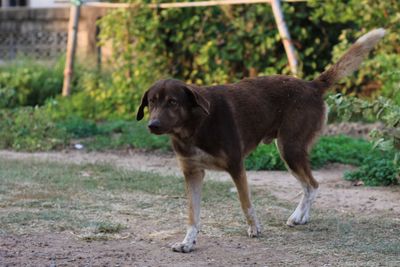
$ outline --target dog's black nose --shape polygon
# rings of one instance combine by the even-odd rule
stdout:
[[[148,124],[149,129],[152,130],[156,130],[160,129],[161,125],[160,121],[157,119],[153,120],[151,120]]]

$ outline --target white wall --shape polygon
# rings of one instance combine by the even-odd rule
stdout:
[[[40,8],[57,7],[61,7],[70,5],[68,0],[64,1],[56,0],[29,0],[29,7],[36,8]]]

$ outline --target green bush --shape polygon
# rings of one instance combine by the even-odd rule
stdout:
[[[85,119],[75,116],[69,116],[69,117],[58,120],[53,126],[61,130],[67,134],[68,140],[72,140],[78,138],[80,143],[82,143],[87,150],[92,150],[99,151],[119,149],[130,148],[136,148],[148,150],[152,150],[156,149],[164,151],[170,150],[169,140],[167,136],[159,136],[150,134],[147,129],[145,122],[118,120],[114,120],[96,123],[91,120]]]
[[[147,150],[152,149],[158,149],[166,151],[170,149],[169,141],[167,136],[159,136],[150,134],[147,129],[145,123],[133,121],[129,122],[125,121],[110,121],[98,125],[98,134],[87,140],[83,141],[83,143],[88,150],[97,150],[120,149],[126,147],[138,148]]]
[[[368,141],[361,139],[356,139],[346,136],[331,136],[327,137],[322,137],[317,143],[312,150],[310,156],[312,167],[316,169],[321,167],[329,163],[336,163],[349,164],[353,165],[358,166],[362,163],[365,156],[371,154],[376,154],[377,152],[372,150],[372,146]]]
[[[44,107],[51,118],[57,121],[67,120],[66,119],[71,116],[75,116],[80,117],[86,119],[90,119],[94,120],[98,118],[97,112],[98,108],[93,98],[85,92],[77,92],[68,97],[57,96],[53,99],[49,99],[44,106]]]
[[[82,138],[91,136],[95,135],[99,132],[96,123],[90,120],[86,120],[80,117],[72,115],[61,121],[57,122],[57,126],[64,129],[70,135],[75,138]]]
[[[346,136],[327,136],[325,137],[321,137],[310,153],[310,160],[313,169],[318,169],[329,163],[337,163],[350,164],[358,166],[363,162],[365,155],[372,154],[376,154],[377,152],[372,150],[372,145],[368,142],[364,140],[351,138]],[[275,145],[272,144],[268,145],[261,145],[247,157],[245,164],[247,169],[256,170],[284,170],[286,169],[284,164]]]
[[[131,0],[126,2],[137,4],[136,8],[112,10],[99,20],[100,34],[100,44],[111,43],[113,47],[112,57],[104,64],[102,73],[79,68],[75,71],[72,96],[64,99],[58,98],[54,101],[48,101],[53,113],[64,118],[72,114],[91,120],[128,119],[133,116],[143,92],[156,80],[171,76],[189,82],[200,84],[211,84],[233,82],[248,76],[266,75],[279,73],[288,74],[289,68],[270,6],[266,4],[238,5],[218,7],[202,7],[178,9],[150,9],[146,7],[147,0]],[[399,91],[400,76],[398,71],[400,64],[397,45],[400,41],[399,32],[400,28],[399,17],[400,5],[398,1],[352,0],[344,2],[337,0],[325,2],[312,0],[301,3],[282,3],[286,21],[299,57],[301,77],[312,80],[325,66],[341,55],[356,38],[372,28],[381,27],[388,28],[388,33],[374,52],[377,56],[366,62],[358,73],[338,86],[336,91],[374,96],[380,93],[395,100],[398,105],[400,100]],[[51,66],[25,60],[11,65],[0,67],[0,108],[30,105],[42,105],[48,98],[52,98],[60,93],[62,85],[63,61]],[[354,16],[354,12],[362,13],[364,16]]]
[[[338,94],[328,98],[331,108],[337,118],[345,121],[350,120],[354,117],[370,120],[377,120],[381,122],[383,126],[381,129],[376,129],[370,132],[375,148],[392,156],[393,163],[400,168],[400,106],[394,103],[393,100],[382,97],[379,97],[373,101],[369,101],[354,97],[345,96]]]
[[[100,34],[100,44],[112,44],[113,50],[112,56],[109,60],[108,69],[110,73],[106,79],[102,74],[96,78],[97,83],[92,83],[88,93],[95,102],[97,107],[96,117],[100,119],[119,118],[127,119],[134,114],[144,91],[159,78],[168,76],[165,70],[166,63],[164,54],[166,50],[161,51],[159,48],[164,46],[163,40],[160,39],[160,33],[158,29],[160,21],[158,16],[153,16],[157,14],[145,6],[143,1],[129,1],[138,4],[137,8],[123,9],[115,9],[109,12],[99,20]]]
[[[55,123],[50,119],[46,112],[40,108],[25,107],[14,110],[0,110],[0,148],[5,149],[11,148],[15,150],[34,151],[45,151],[58,148],[62,148],[66,145],[68,138],[66,131],[61,128],[57,127]]]
[[[63,78],[63,65],[61,60],[53,64],[48,65],[28,60],[19,60],[10,64],[0,66],[0,109],[5,108],[14,108],[20,106],[30,106],[43,105],[46,99],[53,97],[61,93]]]
[[[382,151],[374,150],[371,143],[361,139],[355,139],[344,136],[327,136],[320,139],[311,151],[310,156],[311,164],[313,169],[318,169],[329,163],[336,163],[349,164],[359,166],[358,170],[345,172],[345,180],[356,181],[361,181],[368,186],[384,186],[398,184],[398,180],[400,175],[400,168],[399,163],[393,160],[393,153],[390,151]],[[260,145],[256,150],[249,155],[245,162],[247,170],[286,170],[285,166],[279,155],[277,148],[273,145]]]
[[[391,185],[398,184],[400,170],[389,157],[382,156],[381,158],[372,156],[367,156],[363,162],[361,167],[354,171],[346,172],[344,176],[346,180],[353,181],[361,181],[367,186],[386,186]]]
[[[99,105],[103,108],[120,115],[125,115],[135,110],[143,92],[152,83],[161,78],[171,76],[189,82],[199,84],[218,84],[232,82],[250,76],[277,74],[289,74],[289,68],[285,54],[272,13],[270,5],[262,4],[225,6],[221,7],[202,7],[178,9],[150,9],[145,6],[150,1],[138,0],[129,0],[136,8],[111,11],[98,22],[101,29],[100,44],[110,42],[113,46],[113,55],[110,61],[112,75],[110,87],[105,87],[100,84],[93,87],[100,104],[100,96],[108,99],[112,106]],[[301,63],[300,76],[307,79],[313,79],[326,66],[341,55],[360,35],[374,28],[384,27],[389,29],[387,34],[374,53],[381,56],[366,62],[365,66],[354,76],[342,82],[336,89],[336,91],[374,96],[379,88],[384,88],[383,93],[388,96],[397,95],[399,76],[392,70],[399,67],[397,45],[399,41],[399,19],[400,3],[395,1],[353,0],[344,2],[337,0],[326,2],[312,0],[302,3],[282,3],[284,14]],[[362,13],[364,16],[354,16],[354,12]],[[109,94],[107,88],[113,88]]]
[[[83,118],[97,121],[102,120],[107,120],[130,119],[134,117],[137,106],[136,104],[139,100],[141,96],[132,88],[126,85],[122,85],[113,78],[115,75],[105,71],[101,73],[89,70],[82,70],[79,76],[73,93],[68,97],[58,96],[46,102],[46,108],[53,118],[59,120],[64,120],[71,115]]]
[[[400,41],[400,18],[398,15],[400,11],[400,2],[395,0],[382,1],[368,0],[354,0],[344,1],[338,0],[326,1],[310,0],[307,4],[315,9],[311,14],[312,20],[319,21],[323,23],[336,24],[341,23],[349,25],[343,31],[334,33],[339,35],[339,42],[335,47],[332,54],[334,60],[338,59],[354,40],[371,29],[376,28],[384,28],[388,31],[383,39],[374,50],[371,59],[367,59],[360,70],[356,73],[356,77],[353,75],[346,79],[336,86],[336,91],[348,94],[368,96],[374,97],[381,94],[381,88],[385,88],[383,94],[388,97],[395,95],[398,97],[399,84],[400,79],[398,71],[400,64],[398,55],[399,51],[397,45]],[[362,14],[360,17],[353,14]]]
[[[246,169],[251,170],[282,170],[286,169],[283,161],[281,160],[280,155],[275,145],[270,144],[265,146],[264,144],[258,146],[256,150],[255,150],[245,159],[245,163]]]

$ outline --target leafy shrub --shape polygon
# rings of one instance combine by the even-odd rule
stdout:
[[[365,61],[363,66],[356,74],[356,78],[353,76],[346,79],[336,86],[337,92],[348,94],[367,96],[373,96],[380,95],[380,89],[384,88],[384,96],[390,97],[397,94],[400,79],[399,74],[396,70],[399,69],[400,63],[398,55],[399,51],[397,45],[400,41],[400,36],[398,33],[400,29],[399,17],[400,7],[400,2],[393,0],[386,1],[364,0],[357,0],[341,1],[339,0],[327,1],[310,0],[307,4],[314,8],[311,14],[312,20],[330,24],[347,24],[346,28],[340,32],[336,32],[339,36],[339,43],[335,46],[332,57],[336,59],[343,53],[354,40],[371,29],[383,27],[388,30],[386,35],[373,52],[374,56],[370,59]],[[354,14],[364,14],[361,16],[354,16]]]
[[[368,65],[372,65],[377,74],[373,71],[369,74],[374,76],[375,81],[380,85],[379,91],[375,91],[374,94],[375,97],[380,95],[384,97],[392,100],[394,104],[400,105],[400,57],[396,54],[380,54],[370,60]]]
[[[375,142],[374,147],[376,147],[383,151],[391,152],[394,156],[394,160],[396,164],[400,161],[400,106],[396,104],[390,99],[380,97],[373,101],[369,101],[354,97],[344,96],[340,94],[329,97],[328,99],[331,109],[336,115],[338,119],[345,121],[351,120],[353,117],[362,118],[369,120],[378,120],[382,122],[384,126],[384,128],[380,130],[373,130],[370,134],[374,141]]]
[[[386,186],[396,184],[398,184],[399,170],[391,159],[387,157],[379,158],[371,156],[367,156],[363,162],[361,167],[355,171],[347,172],[345,174],[345,179],[351,181],[363,181],[364,185],[371,186]]]
[[[166,65],[168,74],[187,81],[200,84],[210,84],[232,82],[250,76],[290,73],[287,61],[270,5],[260,4],[258,5],[244,5],[217,7],[174,9],[163,10],[153,14],[160,22],[158,28],[158,37],[166,45],[157,47],[164,53],[156,53],[165,57],[170,64]],[[317,1],[311,1],[314,3],[282,3],[283,12],[301,63],[300,68],[300,76],[310,78],[331,62],[331,52],[335,44],[339,42],[339,32],[354,25],[353,21],[330,23],[313,14],[323,5]]]
[[[352,164],[358,166],[363,162],[365,155],[372,154],[376,154],[376,152],[372,151],[372,145],[367,141],[344,136],[327,136],[325,137],[321,137],[310,153],[310,159],[312,168],[317,169],[329,163],[335,163]],[[261,145],[247,157],[245,164],[247,169],[258,170],[284,170],[286,169],[284,164],[275,145],[272,144],[268,145]]]
[[[144,90],[157,79],[170,76],[192,83],[203,84],[210,84],[234,82],[245,77],[280,73],[289,74],[289,69],[270,5],[261,4],[214,7],[202,7],[178,9],[149,9],[144,0],[125,0],[134,4],[135,8],[114,10],[110,12],[98,22],[101,29],[100,44],[111,43],[113,47],[113,55],[110,61],[112,68],[111,87],[98,86],[98,97],[102,96],[117,104],[113,108],[122,108],[117,114],[123,114],[135,109]],[[325,66],[341,55],[357,37],[369,30],[378,27],[391,28],[375,53],[383,56],[370,60],[357,74],[357,78],[352,77],[337,87],[337,91],[371,95],[383,86],[385,96],[393,95],[398,78],[393,72],[393,68],[399,67],[397,43],[400,41],[397,33],[399,29],[398,16],[400,5],[398,1],[350,0],[345,2],[336,0],[328,3],[314,0],[302,3],[282,3],[283,11],[301,62],[300,77],[311,79],[321,72]],[[355,10],[364,16],[354,16]],[[107,88],[113,88],[112,93],[107,93]]]
[[[336,163],[349,164],[357,166],[363,162],[365,155],[372,154],[376,154],[376,152],[372,150],[372,145],[368,142],[364,140],[360,139],[355,139],[350,137],[344,136],[330,136],[328,137],[322,137],[314,147],[311,152],[310,157],[311,163],[313,168],[319,168],[329,163]]]
[[[64,120],[59,122],[57,122],[58,127],[63,128],[69,134],[73,137],[77,138],[81,138],[85,137],[92,136],[98,133],[98,129],[96,123],[90,120],[86,120],[80,117],[71,115]]]
[[[18,106],[34,106],[44,104],[45,100],[61,93],[61,91],[63,80],[63,65],[61,60],[54,64],[48,65],[27,60],[21,60],[8,65],[0,66],[0,108],[14,108]]]
[[[33,151],[45,151],[57,148],[63,147],[66,143],[68,137],[66,132],[61,128],[60,128],[51,120],[49,118],[46,112],[39,108],[25,107],[27,108],[21,108],[14,110],[1,110],[0,115],[0,148],[11,148],[16,150]]]
[[[253,170],[285,170],[285,163],[281,160],[280,155],[275,145],[270,144],[266,145],[262,144],[245,159],[245,163],[246,169]]]
[[[97,119],[98,115],[98,107],[96,103],[92,97],[85,92],[77,92],[68,97],[64,97],[58,96],[53,99],[49,99],[45,104],[44,108],[51,118],[58,121],[66,120],[70,116],[75,116],[80,117],[86,119]]]
[[[141,92],[140,94],[132,88],[127,85],[122,85],[113,78],[115,75],[108,72],[97,73],[97,71],[83,70],[75,87],[74,93],[68,97],[64,97],[58,96],[53,99],[49,99],[46,103],[46,108],[53,118],[59,120],[63,120],[72,115],[96,121],[103,120],[108,120],[129,119],[133,118],[136,111],[138,101],[141,97]]]
[[[200,84],[209,84],[233,82],[248,76],[266,75],[278,73],[289,74],[289,69],[270,5],[263,4],[157,10],[146,8],[147,0],[129,0],[136,8],[112,10],[99,20],[100,34],[100,44],[113,44],[113,53],[102,73],[87,70],[75,71],[73,96],[64,99],[58,98],[49,105],[57,116],[64,118],[72,114],[91,120],[127,119],[134,114],[143,92],[156,80],[170,76],[189,82]],[[400,24],[398,16],[400,5],[398,1],[353,0],[344,2],[337,0],[326,2],[311,0],[303,3],[282,3],[283,9],[288,26],[301,63],[300,76],[309,79],[313,78],[344,51],[359,36],[372,28],[383,27],[390,29],[376,51],[377,56],[366,62],[365,66],[357,73],[357,78],[352,77],[337,87],[337,91],[374,96],[378,93],[377,89],[382,88],[382,94],[393,99],[399,104],[399,74],[396,70],[400,66],[398,50]],[[14,107],[22,105],[42,105],[46,99],[51,98],[60,93],[62,84],[62,60],[53,66],[48,66],[29,61],[0,68],[0,107]],[[364,16],[354,16],[354,12],[361,12]]]
[[[166,76],[165,68],[166,64],[164,54],[165,48],[162,52],[159,48],[164,46],[164,42],[160,39],[158,28],[160,24],[159,17],[155,15],[156,13],[144,5],[144,1],[128,1],[137,4],[136,8],[124,9],[116,9],[109,12],[99,20],[100,34],[100,44],[112,43],[113,53],[111,58],[109,58],[111,75],[105,79],[103,75],[99,76],[97,80],[97,84],[93,83],[88,93],[94,100],[97,104],[98,110],[97,117],[103,119],[113,117],[124,118],[126,119],[134,113],[141,98],[144,91],[153,83],[158,79]]]
[[[382,122],[384,127],[381,130],[375,129],[370,134],[374,142],[373,147],[380,151],[386,156],[382,158],[370,158],[361,164],[360,169],[346,175],[347,179],[359,179],[368,185],[384,185],[392,183],[393,179],[400,174],[400,106],[396,104],[390,99],[380,97],[373,101],[368,101],[353,97],[345,97],[339,94],[328,98],[332,109],[338,117],[343,120],[349,120],[353,117],[365,118],[369,119],[373,118]]]
[[[144,149],[152,149],[169,150],[170,148],[168,138],[167,136],[160,136],[149,134],[149,133],[144,123],[133,121],[130,122],[126,121],[110,121],[98,125],[97,130],[97,134],[90,139],[84,141],[83,144],[90,150],[96,150],[119,149],[125,147],[130,147]]]
[[[265,4],[232,6],[157,10],[146,7],[146,0],[131,0],[135,8],[113,10],[99,20],[100,34],[100,44],[111,43],[113,47],[113,54],[110,60],[111,81],[109,86],[102,85],[102,81],[93,84],[91,98],[96,100],[99,112],[93,112],[100,119],[105,119],[107,114],[100,114],[104,109],[126,119],[126,115],[135,111],[143,92],[156,80],[170,76],[197,84],[211,84],[233,82],[248,76],[264,75],[290,72],[283,48],[270,6]],[[284,3],[283,8],[302,62],[302,71],[310,77],[330,62],[330,55],[325,52],[330,51],[338,41],[338,32],[351,25],[343,23],[331,24],[311,19],[310,15],[314,8],[305,3],[288,4]]]

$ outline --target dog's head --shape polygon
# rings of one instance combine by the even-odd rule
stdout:
[[[188,120],[190,120],[193,115],[199,112],[205,114],[209,114],[210,103],[192,87],[179,80],[169,79],[159,81],[149,88],[144,94],[137,113],[137,120],[141,120],[144,116],[144,108],[148,106],[149,112],[149,121],[148,126],[150,131],[155,134],[161,134],[172,133],[183,127]]]

